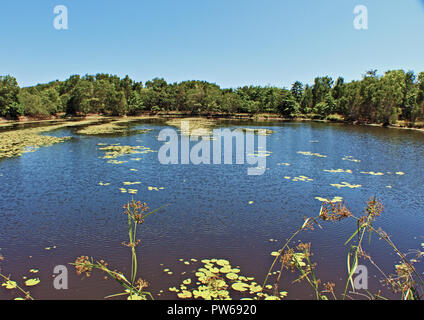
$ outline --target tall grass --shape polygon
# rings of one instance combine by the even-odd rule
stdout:
[[[381,289],[374,294],[366,289],[362,292],[356,289],[354,283],[354,276],[358,268],[360,261],[369,262],[382,275],[382,282],[403,300],[421,300],[424,295],[424,281],[413,265],[419,261],[415,259],[408,260],[405,254],[400,251],[387,234],[381,228],[375,229],[374,224],[375,220],[383,211],[384,207],[380,201],[372,197],[367,203],[365,211],[361,216],[357,217],[342,203],[324,202],[318,216],[305,219],[303,224],[283,245],[268,271],[262,287],[268,283],[269,276],[276,266],[280,263],[280,272],[274,283],[274,290],[278,293],[278,286],[285,269],[294,272],[298,272],[298,276],[294,283],[306,281],[311,287],[317,300],[326,300],[330,298],[337,300],[354,299],[353,295],[370,299],[387,299],[381,295]],[[343,245],[349,245],[347,256],[347,278],[341,296],[337,297],[335,290],[335,284],[328,282],[323,284],[316,274],[316,263],[311,262],[311,244],[301,242],[295,247],[290,247],[291,243],[302,231],[313,230],[315,226],[322,228],[318,221],[331,222],[339,221],[345,219],[351,219],[356,222],[356,230]],[[387,274],[362,247],[367,237],[370,244],[372,233],[381,238],[402,262],[395,266],[396,274]],[[416,250],[417,258],[423,256],[424,252]]]
[[[148,282],[140,278],[137,280],[137,274],[139,270],[138,265],[138,260],[136,252],[136,247],[142,242],[137,237],[137,227],[144,223],[145,219],[166,206],[150,211],[146,203],[142,203],[138,201],[133,200],[124,206],[124,212],[128,219],[128,232],[129,242],[127,243],[123,242],[122,244],[130,249],[131,253],[131,272],[128,280],[122,273],[115,270],[111,270],[106,262],[102,260],[94,262],[93,258],[89,258],[85,256],[78,257],[74,263],[72,263],[75,267],[79,275],[84,274],[89,277],[94,268],[100,270],[108,275],[120,284],[125,290],[123,292],[107,296],[106,298],[110,298],[114,297],[127,295],[129,300],[141,300],[154,299],[151,293],[144,290],[148,287]]]

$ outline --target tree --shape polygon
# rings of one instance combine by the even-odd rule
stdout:
[[[303,97],[303,89],[304,91],[303,85],[301,82],[297,81],[292,85],[291,92],[291,93],[294,98],[298,104],[300,104]]]
[[[23,114],[24,110],[22,105],[21,105],[18,97],[20,90],[19,86],[16,79],[9,75],[5,76],[0,76],[0,116],[15,118]]]
[[[70,93],[71,98],[68,100],[66,108],[66,113],[75,115],[80,113],[84,114],[88,114],[91,110],[91,104],[93,96],[93,83],[89,81],[85,80],[79,80],[77,84],[73,88]]]
[[[380,81],[381,83],[380,91],[378,96],[377,113],[377,121],[386,125],[389,124],[396,123],[402,111],[401,110],[402,102],[404,101],[405,83],[405,74],[403,70],[398,70],[394,71],[387,71]]]
[[[312,112],[313,104],[313,94],[312,87],[308,85],[306,85],[304,89],[304,90],[301,102],[300,103],[300,111],[305,114],[308,114]]]
[[[146,109],[146,108],[140,95],[137,91],[132,91],[128,99],[128,114],[131,115],[135,115],[139,114]]]
[[[314,83],[312,90],[313,98],[313,106],[316,106],[318,103],[323,102],[327,95],[331,90],[333,83],[333,81],[331,77],[326,76],[324,77],[319,77],[315,78]]]

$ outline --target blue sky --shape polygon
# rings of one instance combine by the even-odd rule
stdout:
[[[63,80],[74,74],[112,73],[121,76],[129,75],[133,79],[144,82],[155,77],[162,77],[170,82],[197,79],[216,83],[223,87],[236,87],[244,85],[273,85],[287,88],[296,80],[311,84],[316,76],[329,75],[335,78],[340,75],[348,81],[360,78],[366,70],[378,69],[381,73],[389,69],[424,71],[424,0],[181,0],[127,0],[123,1],[77,0],[1,0],[0,5],[0,75],[13,74],[22,87],[58,79]],[[69,30],[59,31],[53,28],[53,8],[57,5],[66,5],[69,11]],[[369,12],[369,29],[360,31],[353,28],[354,8],[358,4],[366,5]]]

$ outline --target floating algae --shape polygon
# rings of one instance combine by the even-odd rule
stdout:
[[[312,182],[313,180],[313,179],[306,176],[301,175],[301,176],[296,177],[292,178],[288,176],[283,177],[287,180],[292,180],[294,182],[302,181],[303,182]]]
[[[39,128],[37,129],[27,129],[9,132],[4,132],[0,133],[0,158],[9,158],[21,156],[23,153],[27,153],[36,151],[39,147],[48,146],[66,141],[72,138],[70,137],[57,137],[42,135],[39,134],[48,130]]]
[[[359,184],[353,185],[347,182],[343,182],[340,184],[331,184],[331,186],[333,186],[339,189],[342,188],[347,187],[352,189],[357,188],[359,188],[363,186]]]
[[[239,128],[235,130],[241,131],[245,133],[252,133],[256,135],[268,136],[275,132],[274,131],[269,129],[265,129],[247,128]]]
[[[331,202],[333,203],[340,202],[344,199],[341,197],[337,196],[332,199],[324,198],[320,197],[316,197],[314,198],[322,202]]]
[[[348,173],[352,174],[352,170],[348,169],[347,170],[341,169],[331,169],[329,170],[325,169],[322,171],[332,173]]]
[[[37,151],[36,150],[40,147],[48,146],[70,140],[72,137],[57,137],[41,135],[43,133],[69,127],[74,127],[93,123],[99,120],[81,120],[83,121],[69,122],[64,122],[60,124],[50,125],[36,128],[32,128],[1,132],[0,133],[0,158],[10,158],[20,156],[24,153]]]
[[[131,120],[125,119],[122,120],[114,121],[106,123],[100,124],[90,125],[77,131],[78,134],[85,135],[97,135],[126,134],[139,134],[148,132],[150,129],[133,130],[119,124],[127,123]]]
[[[164,187],[158,187],[148,186],[148,190],[151,191],[157,191],[165,189]]]
[[[257,152],[252,154],[248,154],[248,156],[253,157],[266,157],[271,156],[272,152],[271,151],[263,150],[258,150]]]
[[[385,174],[382,172],[372,172],[374,171],[367,172],[361,171],[362,174],[374,175],[375,176],[381,176]]]
[[[361,162],[361,160],[355,159],[351,156],[344,156],[342,159],[342,160],[346,161],[357,162],[355,163]]]
[[[124,185],[136,185],[141,184],[141,182],[123,182]]]
[[[216,122],[215,121],[203,118],[182,118],[180,119],[173,119],[166,122],[167,126],[173,126],[179,128],[183,135],[200,136],[210,136],[212,133],[212,128],[216,126]]]
[[[318,153],[314,153],[307,151],[308,152],[303,151],[299,151],[296,153],[301,154],[307,156],[313,156],[323,158],[327,158],[327,156],[326,155],[322,155]]]
[[[25,285],[28,286],[34,286],[40,283],[40,279],[36,278],[38,279],[30,279],[25,281]]]
[[[98,149],[105,152],[105,155],[101,158],[106,159],[115,159],[126,155],[135,154],[145,154],[151,152],[156,152],[150,149],[150,148],[142,146],[130,146],[112,145],[111,145],[104,147]],[[113,163],[117,161],[108,161],[109,163]]]

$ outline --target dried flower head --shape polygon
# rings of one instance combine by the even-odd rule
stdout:
[[[89,259],[88,256],[82,256],[75,259],[75,268],[78,275],[85,274],[88,278],[91,274],[92,268],[93,270],[92,264]]]
[[[376,199],[375,197],[371,197],[367,203],[366,211],[366,215],[374,220],[378,216],[383,212],[384,208],[384,207],[380,200]]]
[[[320,218],[324,221],[339,221],[345,218],[353,216],[353,215],[349,209],[342,203],[324,202],[321,208],[320,214]]]

